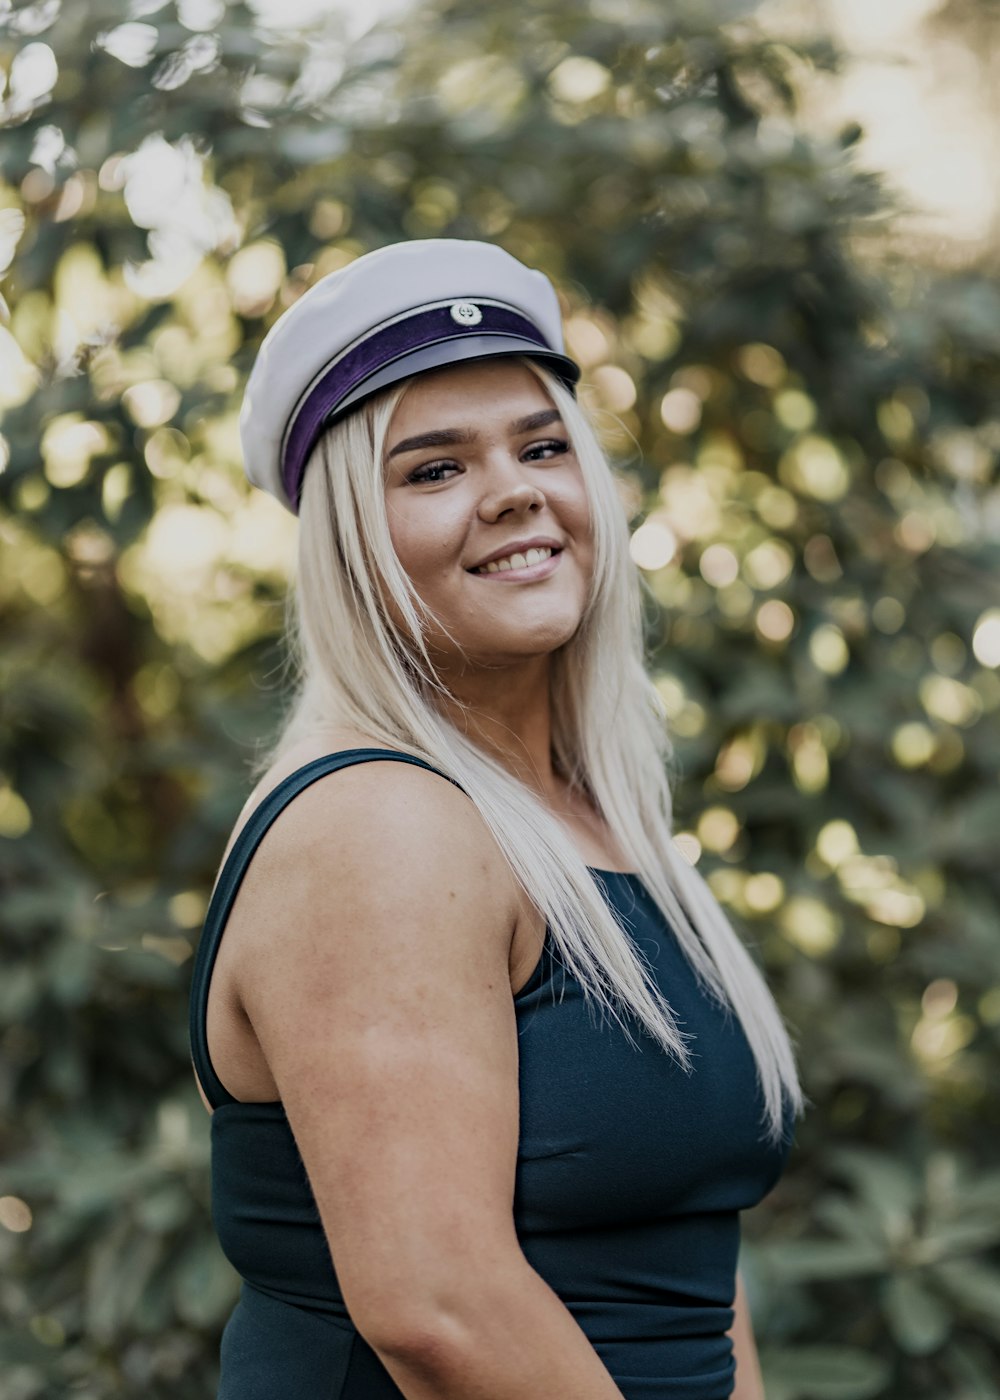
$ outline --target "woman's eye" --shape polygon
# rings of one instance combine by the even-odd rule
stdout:
[[[435,483],[442,480],[440,473],[451,470],[458,470],[454,463],[441,462],[428,464],[414,470],[407,479],[410,482],[422,483],[427,482]]]
[[[461,470],[456,463],[444,461],[425,464],[415,469],[406,479],[408,483],[419,484],[436,484],[447,478],[442,474]],[[524,450],[522,455],[525,460],[544,460],[567,452],[570,446],[566,440],[553,439],[533,444]]]
[[[534,444],[526,450],[526,455],[531,458],[534,454],[543,453],[547,455],[556,455],[567,452],[569,446],[568,442],[564,440],[550,440],[545,442]]]

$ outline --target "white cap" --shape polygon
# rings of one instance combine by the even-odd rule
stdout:
[[[366,254],[320,280],[285,311],[263,340],[247,384],[239,424],[247,478],[297,514],[306,462],[324,428],[372,394],[415,373],[471,359],[519,353],[543,361],[572,389],[581,371],[565,354],[558,300],[552,284],[542,272],[529,268],[498,246],[474,240],[428,239],[393,244]]]

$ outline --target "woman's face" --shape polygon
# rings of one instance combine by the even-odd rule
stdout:
[[[399,560],[423,601],[443,623],[472,665],[502,666],[554,651],[574,635],[583,614],[592,564],[590,516],[581,470],[560,415],[539,380],[523,365],[501,358],[451,366],[415,376],[395,411],[385,441],[385,489],[389,531]],[[436,626],[425,640],[444,670],[462,661],[454,646]],[[484,566],[490,561],[503,561],[499,572]]]

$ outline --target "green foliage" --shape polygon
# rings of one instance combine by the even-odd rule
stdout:
[[[0,1346],[6,1399],[204,1396],[211,1392],[218,1336],[237,1283],[214,1243],[208,1214],[207,1121],[190,1079],[185,1004],[190,956],[225,841],[246,794],[244,763],[276,721],[282,695],[280,629],[292,520],[243,482],[234,425],[243,381],[265,328],[314,279],[370,247],[407,236],[486,236],[550,272],[563,293],[569,340],[618,467],[648,585],[648,649],[677,740],[678,832],[762,962],[794,1034],[811,1107],[780,1185],[745,1222],[743,1260],[770,1400],[989,1400],[1000,1395],[1000,1274],[998,878],[1000,657],[996,484],[1000,287],[984,273],[941,274],[905,258],[887,235],[891,209],[878,181],[857,166],[854,128],[829,145],[808,137],[796,121],[797,94],[838,56],[827,42],[783,42],[754,24],[754,4],[525,1],[514,8],[435,0],[355,38],[332,17],[311,31],[268,32],[234,2],[207,32],[184,27],[198,7],[101,3],[6,10],[0,57],[9,73],[0,215],[27,220],[5,288],[12,317],[0,334],[0,399],[9,463],[0,477],[0,885],[5,972],[0,984]],[[39,94],[11,66],[33,43],[50,45],[59,77]]]

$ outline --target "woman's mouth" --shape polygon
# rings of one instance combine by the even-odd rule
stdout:
[[[514,583],[531,581],[547,577],[554,572],[558,565],[562,550],[545,547],[529,549],[523,553],[517,553],[468,571],[475,576],[494,581]]]

